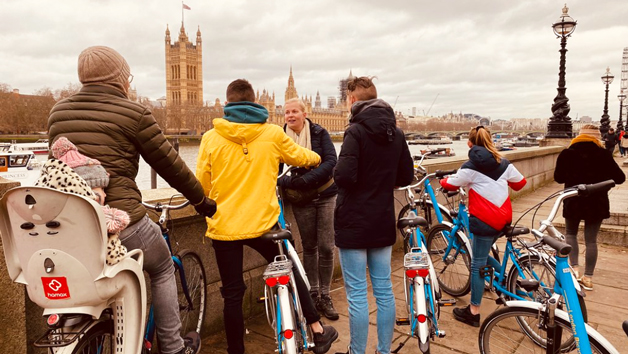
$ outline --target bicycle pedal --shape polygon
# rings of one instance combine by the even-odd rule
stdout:
[[[457,300],[455,299],[441,299],[443,300],[439,300],[438,303],[439,306],[452,306],[456,304],[457,302]]]
[[[397,318],[396,323],[398,325],[410,325],[410,320],[407,318]]]
[[[264,303],[266,301],[266,297],[260,297],[256,299],[257,303]]]
[[[439,338],[444,338],[446,336],[446,332],[443,330],[439,330],[437,334]]]

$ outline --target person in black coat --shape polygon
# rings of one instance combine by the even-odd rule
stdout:
[[[391,279],[391,249],[396,240],[396,234],[393,190],[397,186],[406,186],[412,182],[414,174],[413,162],[402,130],[397,128],[394,111],[385,101],[377,98],[377,90],[369,77],[357,77],[347,83],[347,103],[352,104],[350,124],[346,131],[334,174],[334,179],[339,189],[335,213],[335,242],[339,251],[349,309],[351,328],[351,353],[363,354],[367,343],[369,320],[366,273],[367,264],[377,306],[378,352],[389,354],[395,322],[395,300],[393,295]]]
[[[597,259],[597,235],[603,219],[610,218],[610,208],[608,195],[604,192],[584,197],[574,197],[565,199],[563,207],[563,214],[566,226],[566,240],[572,247],[569,259],[579,281],[586,290],[592,290],[592,278]],[[561,152],[558,157],[554,174],[554,179],[559,183],[564,183],[566,188],[581,184],[589,184],[596,183],[611,179],[617,184],[625,182],[625,174],[614,160],[611,153],[603,147],[599,139],[600,135],[598,128],[593,125],[585,125],[580,131],[579,135],[573,139],[569,147]],[[580,276],[578,256],[579,250],[577,239],[579,224],[584,219],[584,236],[586,248],[584,276]]]
[[[284,112],[286,124],[284,126],[287,135],[300,145],[317,153],[321,158],[321,164],[313,170],[301,169],[293,170],[290,176],[285,176],[279,181],[279,185],[284,188],[286,199],[290,200],[290,196],[295,195],[300,196],[302,200],[295,199],[291,200],[292,208],[301,237],[303,249],[303,265],[311,285],[310,294],[318,310],[331,320],[337,320],[339,316],[333,305],[330,295],[330,290],[334,265],[334,238],[333,217],[338,189],[333,180],[332,176],[337,160],[336,150],[326,129],[306,118],[305,105],[300,99],[294,98],[285,102]]]
[[[614,152],[615,147],[618,142],[618,134],[616,133],[615,132],[613,128],[610,128],[603,138],[605,144],[605,148],[612,153]]]

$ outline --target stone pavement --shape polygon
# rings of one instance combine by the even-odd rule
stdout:
[[[628,352],[628,339],[621,328],[622,322],[628,318],[628,255],[625,247],[601,245],[594,279],[594,290],[587,292],[585,298],[589,316],[589,323],[611,342],[619,352]],[[443,307],[438,325],[447,332],[447,337],[440,339],[436,338],[432,343],[431,353],[478,353],[478,329],[457,322],[452,315],[452,307]],[[276,349],[273,333],[264,315],[252,318],[247,321],[246,347],[249,354],[268,354],[275,353]],[[339,321],[327,321],[340,332],[338,341],[334,343],[329,353],[345,352],[349,341],[349,327],[346,297],[341,278],[332,284],[332,297],[340,316]],[[397,317],[406,317],[403,287],[402,251],[398,250],[393,253],[393,283],[397,305]],[[538,203],[554,192],[560,190],[562,186],[555,182],[513,202],[514,220],[524,211]],[[628,213],[628,183],[611,190],[611,210],[620,213]],[[204,338],[201,353],[227,353],[224,331]],[[369,294],[370,327],[367,353],[374,353],[376,344],[376,307],[374,298]],[[482,307],[482,319],[496,309],[495,294],[485,291]],[[408,326],[396,326],[392,349],[407,338]],[[534,225],[538,227],[538,222],[546,217],[554,203],[548,201],[538,212]],[[410,339],[401,350],[400,354],[419,353],[415,339]],[[466,306],[471,296],[467,295],[458,299],[458,306]],[[520,225],[530,226],[531,213],[522,219]],[[582,264],[584,260],[584,255],[580,255]],[[616,159],[620,164],[624,159]],[[443,294],[443,298],[448,298],[448,294]]]

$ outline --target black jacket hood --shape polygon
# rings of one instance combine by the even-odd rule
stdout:
[[[369,137],[374,140],[377,144],[389,144],[393,142],[396,134],[396,121],[394,112],[388,103],[380,99],[374,99],[366,101],[359,101],[354,104],[351,109],[352,116],[349,123],[359,124],[364,127]]]
[[[482,172],[489,172],[494,170],[500,167],[500,163],[498,163],[493,155],[489,150],[482,146],[474,145],[470,150],[468,154],[470,160],[477,169]]]

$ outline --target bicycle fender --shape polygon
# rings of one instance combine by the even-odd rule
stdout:
[[[616,354],[620,354],[614,347],[611,343],[592,327],[589,324],[585,323],[585,326],[587,334],[598,342],[607,349],[612,349],[610,353]],[[529,301],[514,300],[512,301],[506,301],[506,306],[511,307],[521,307],[528,308],[532,309],[536,311],[545,311],[545,305],[541,303]],[[562,310],[556,308],[555,312],[555,316],[560,318],[570,324],[570,321],[568,313]]]
[[[430,339],[429,319],[427,311],[427,303],[425,293],[425,286],[424,279],[420,277],[416,277],[414,280],[414,294],[416,305],[416,315],[424,315],[427,319],[425,322],[417,324],[418,337],[421,343],[426,343]]]

